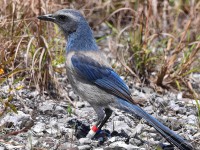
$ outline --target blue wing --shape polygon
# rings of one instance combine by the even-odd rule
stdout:
[[[124,82],[114,70],[98,63],[98,62],[91,58],[87,56],[80,54],[76,54],[71,57],[71,60],[76,73],[78,74],[78,76],[86,80],[92,84],[94,84],[98,86],[105,91],[118,97],[128,101],[132,103],[134,103],[130,95],[132,95],[131,94],[127,86]]]

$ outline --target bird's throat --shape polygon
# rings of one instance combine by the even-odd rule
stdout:
[[[98,49],[98,47],[95,40],[93,36],[93,34],[88,24],[83,24],[74,32],[69,34],[67,40],[68,41],[67,44],[66,48],[67,52],[72,51],[97,51]]]

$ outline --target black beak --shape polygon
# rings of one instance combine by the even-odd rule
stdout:
[[[50,21],[54,22],[55,21],[55,17],[51,14],[47,14],[47,15],[38,16],[37,18],[41,20]]]

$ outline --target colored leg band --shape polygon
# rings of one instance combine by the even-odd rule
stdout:
[[[87,135],[88,136],[86,137],[91,139],[96,133],[99,129],[98,129],[96,125],[94,125],[91,129]]]

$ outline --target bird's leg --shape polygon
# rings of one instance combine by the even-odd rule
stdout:
[[[94,109],[96,112],[98,116],[98,120],[97,122],[91,129],[87,135],[88,138],[92,138],[96,133],[97,131],[101,129],[110,117],[112,114],[112,110],[108,108],[105,108],[103,112],[103,109],[101,108],[102,109],[94,107]],[[104,118],[104,114],[105,112],[105,116]]]
[[[93,106],[92,106],[95,111],[97,115],[98,119],[95,125],[94,124],[88,133],[86,137],[88,138],[92,138],[96,133],[99,129],[98,127],[104,119],[105,113],[103,109],[103,107]]]
[[[110,117],[112,114],[112,110],[109,108],[105,108],[105,110],[104,111],[106,116],[104,118],[100,123],[100,126],[99,124],[98,129],[101,129]]]

